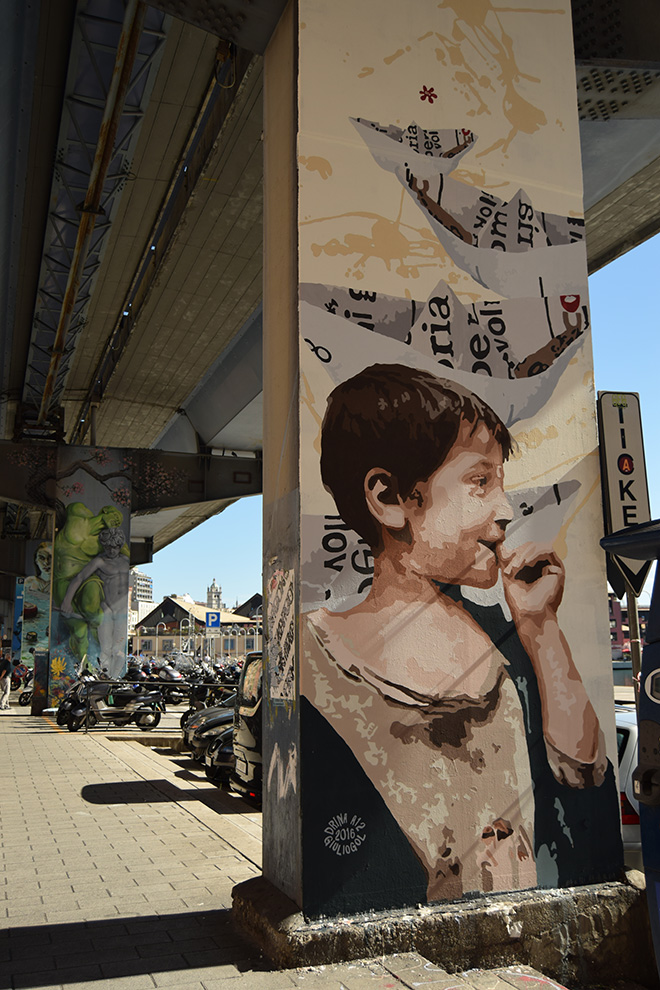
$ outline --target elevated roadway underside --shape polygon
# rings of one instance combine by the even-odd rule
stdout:
[[[162,449],[191,454],[260,456],[262,441],[261,404],[262,178],[262,54],[284,6],[272,0],[143,4],[133,0],[42,0],[31,5],[16,5],[0,40],[5,85],[0,90],[5,137],[0,154],[0,295],[6,317],[0,329],[3,353],[0,439]],[[595,270],[660,230],[660,30],[653,5],[640,0],[603,3],[575,0],[576,91],[581,122],[589,266]],[[134,516],[132,532],[158,550],[232,502],[236,495]]]

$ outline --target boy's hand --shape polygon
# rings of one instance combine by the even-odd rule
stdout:
[[[531,620],[538,624],[549,618],[554,619],[563,595],[565,574],[563,564],[551,547],[531,543],[527,543],[509,552],[504,545],[499,548],[498,555],[501,564],[505,597],[516,625],[527,620]]]

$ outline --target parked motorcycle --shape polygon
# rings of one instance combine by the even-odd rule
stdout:
[[[79,707],[82,703],[82,694],[85,684],[98,679],[102,676],[99,671],[94,672],[88,665],[85,657],[75,670],[76,681],[74,682],[61,700],[57,710],[56,721],[59,726],[63,726],[68,723],[71,710],[75,707]]]
[[[23,688],[18,698],[18,704],[23,707],[27,706],[31,703],[33,692],[32,682],[34,676],[33,671],[28,669],[23,680]]]
[[[187,674],[189,707],[181,714],[180,723],[182,729],[190,717],[197,712],[210,707],[226,704],[231,695],[232,699],[228,704],[233,704],[233,697],[235,693],[231,686],[223,684],[219,675],[210,664],[203,661],[198,664]]]
[[[151,679],[160,682],[162,692],[167,703],[174,705],[178,705],[187,698],[188,692],[183,676],[177,669],[167,663],[154,668]],[[170,688],[169,682],[173,683]],[[169,684],[163,684],[164,681]]]
[[[77,702],[70,709],[66,725],[71,732],[77,731],[83,726],[92,727],[103,722],[124,726],[134,722],[140,730],[144,731],[154,728],[159,724],[162,712],[166,710],[161,691],[157,689],[149,691],[143,690],[141,685],[131,686],[115,682],[91,681],[82,684]]]
[[[26,665],[22,663],[17,663],[13,668],[11,674],[11,690],[14,691],[18,690],[23,682],[28,672],[28,669]]]
[[[135,682],[141,682],[147,680],[147,674],[136,661],[129,661],[125,677],[126,680],[132,683]]]

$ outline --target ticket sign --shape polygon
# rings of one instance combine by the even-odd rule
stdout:
[[[206,611],[206,625],[207,629],[214,628],[219,629],[221,626],[221,612],[217,611]]]
[[[650,511],[639,398],[638,393],[598,392],[598,408],[602,477],[607,534],[650,520]],[[640,594],[652,563],[612,555],[611,559],[620,575],[608,568],[608,578],[619,598],[626,589],[620,577],[624,577],[636,596]]]

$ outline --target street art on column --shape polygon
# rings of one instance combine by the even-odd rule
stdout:
[[[26,554],[28,565],[28,574],[24,582],[22,661],[28,668],[33,669],[35,651],[48,651],[49,643],[51,585],[53,551],[52,540],[32,540],[27,543]]]
[[[17,577],[15,583],[14,614],[13,620],[12,639],[12,658],[14,663],[20,663],[21,656],[23,624],[24,584],[24,577]]]
[[[122,676],[126,665],[129,561],[130,487],[130,465],[126,464],[121,451],[112,451],[102,448],[68,448],[59,454],[57,475],[58,515],[54,546],[50,675],[50,697],[53,702],[62,694],[82,662],[93,670],[102,669],[111,677]]]
[[[604,563],[597,541],[602,530],[570,9],[568,0],[553,0],[539,8],[471,1],[415,4],[300,0],[299,169],[302,581],[301,735],[304,908],[310,915],[434,902],[484,892],[568,885],[614,878],[621,867]]]

